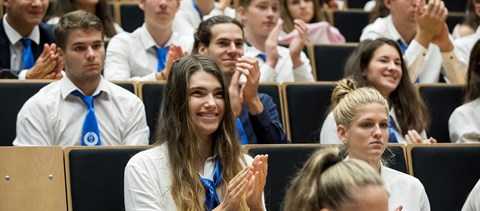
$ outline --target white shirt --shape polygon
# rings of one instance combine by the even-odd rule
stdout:
[[[449,119],[448,125],[449,127],[450,141],[460,143],[463,142],[472,142],[476,143],[480,142],[480,98],[475,99],[475,100],[462,105],[454,110]]]
[[[458,59],[455,51],[445,52],[441,52],[438,46],[430,42],[428,49],[425,48],[415,40],[412,40],[404,54],[404,58],[406,62],[411,81],[414,82],[418,76],[420,79],[420,83],[434,83],[438,82],[441,70],[442,70],[442,60],[443,62],[443,70],[446,77],[445,79],[447,82],[452,80],[452,78],[463,81],[466,75],[467,64]],[[366,39],[375,39],[380,37],[384,37],[395,41],[402,40],[403,43],[406,43],[401,37],[399,33],[393,24],[391,16],[390,15],[384,18],[377,18],[374,23],[367,25],[363,30],[360,40],[362,41]]]
[[[430,206],[428,197],[422,184],[418,179],[414,177],[409,175],[384,166],[382,164],[380,175],[384,184],[385,188],[389,194],[389,210],[393,210],[403,204],[403,211],[430,211]]]
[[[49,19],[46,23],[50,24],[55,25],[59,22],[60,18],[61,17],[53,17]],[[123,28],[121,28],[121,26],[115,22],[113,22],[113,25],[115,30],[117,34],[123,32],[124,32]]]
[[[83,125],[87,110],[87,107],[80,98],[71,94],[74,90],[79,90],[66,76],[61,79],[46,86],[33,96],[24,104],[17,117],[17,136],[13,143],[14,146],[45,146],[56,145],[64,147],[69,146],[81,145],[81,138]],[[130,92],[102,78],[99,84],[93,95],[94,96],[102,92],[94,101],[94,109],[100,132],[101,145],[148,145],[149,131],[146,121],[144,106],[140,99]]]
[[[132,157],[125,168],[124,186],[125,206],[125,211],[136,210],[150,211],[171,210],[177,210],[171,191],[171,176],[169,159],[168,154],[168,149],[165,143],[161,145],[141,152]],[[214,157],[209,157],[205,162],[203,178],[206,178],[212,180],[214,172]],[[221,202],[224,196],[219,186],[216,190]],[[253,160],[250,156],[246,155],[245,154],[245,158],[249,166]]]
[[[480,26],[479,26],[474,34],[459,38],[454,41],[455,50],[457,55],[459,59],[468,64],[470,58],[470,54],[473,47],[475,43],[479,40],[480,40]]]
[[[143,25],[131,33],[126,33],[126,32],[118,34],[111,39],[107,48],[104,75],[106,80],[132,80],[141,81],[150,80],[155,81],[157,72],[158,62],[157,54],[154,48],[156,44],[153,38],[146,28],[145,23]],[[165,46],[157,46],[160,47],[166,47],[175,44],[181,46],[182,50],[186,51],[190,51],[193,44],[193,37],[181,36],[174,32]]]
[[[337,134],[337,125],[334,118],[333,113],[334,112],[330,112],[326,118],[321,129],[320,136],[320,143],[323,144],[343,144]],[[389,115],[393,118],[393,123],[392,127],[399,143],[407,144],[407,142],[403,134],[401,133],[399,123],[393,108],[389,111]],[[422,132],[421,130],[420,136],[424,139],[428,138],[424,129]]]
[[[180,8],[177,12],[173,21],[173,31],[174,31],[182,35],[193,35],[199,25],[202,21],[214,16],[219,15],[225,15],[235,19],[235,10],[231,8],[227,7],[223,12],[218,8],[218,3],[216,2],[214,3],[214,7],[209,14],[202,17],[200,13],[196,10],[193,4],[193,0],[182,0],[181,3]]]
[[[290,53],[289,49],[281,46],[277,46],[279,57],[275,69],[266,64],[263,60],[258,58],[258,54],[264,53],[252,46],[245,44],[244,47],[244,52],[245,56],[258,59],[260,67],[260,82],[299,82],[314,81],[311,68],[310,61],[303,51],[301,54],[301,60],[304,63],[296,68],[293,68],[293,64],[291,60]]]
[[[479,211],[480,209],[480,179],[470,193],[465,203],[462,208],[462,211]]]
[[[10,70],[21,70],[18,75],[19,79],[23,80],[27,78],[26,77],[27,69],[23,69],[23,48],[24,50],[23,44],[20,39],[24,38],[14,29],[9,25],[6,19],[8,14],[5,14],[3,18],[3,25],[7,36],[9,40],[10,52]],[[40,26],[36,25],[28,37],[31,41],[38,45],[39,45],[40,41],[40,32],[39,27]]]

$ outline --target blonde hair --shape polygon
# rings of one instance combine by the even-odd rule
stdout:
[[[370,87],[365,87],[357,88],[356,82],[352,78],[347,78],[339,81],[337,85],[333,91],[332,96],[333,115],[337,125],[342,125],[348,127],[350,123],[357,115],[358,108],[364,105],[373,103],[377,103],[384,106],[387,113],[388,113],[389,109],[388,103],[384,97],[374,88]]]
[[[364,162],[356,159],[343,160],[339,155],[339,151],[336,147],[331,149],[322,149],[315,152],[309,159],[291,182],[286,194],[286,197],[283,206],[283,210],[296,210],[300,208],[303,210],[319,210],[323,208],[336,209],[345,203],[355,203],[357,200],[356,194],[358,190],[371,185],[378,186],[384,185],[379,175],[371,166]]]

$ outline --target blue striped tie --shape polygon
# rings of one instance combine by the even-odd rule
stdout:
[[[266,62],[266,55],[267,54],[261,53],[256,56],[259,58],[264,62]]]

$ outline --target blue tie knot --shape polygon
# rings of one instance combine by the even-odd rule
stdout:
[[[34,60],[33,53],[31,47],[31,40],[28,38],[22,38],[21,41],[23,45],[23,69],[29,69],[34,66]]]
[[[264,62],[266,62],[266,54],[265,53],[261,53],[256,56],[259,58]]]
[[[155,45],[155,50],[157,54],[158,61],[157,72],[159,72],[163,70],[165,68],[167,57],[169,50],[169,46],[165,47],[156,47]]]

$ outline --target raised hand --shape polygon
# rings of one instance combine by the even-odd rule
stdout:
[[[218,207],[213,210],[219,211],[221,210],[230,211],[235,211],[239,209],[240,203],[246,192],[249,181],[252,177],[253,173],[252,171],[252,167],[247,167],[241,171],[228,183],[224,200],[221,203]]]
[[[174,44],[170,46],[168,54],[167,59],[164,70],[156,75],[158,81],[159,80],[166,80],[168,76],[170,70],[173,63],[174,62],[179,59],[187,55],[187,52],[184,52],[180,46]]]
[[[58,68],[61,67],[63,68],[63,64],[58,64],[64,59],[59,59],[60,55],[58,53],[56,44],[44,44],[44,48],[41,54],[37,60],[36,60],[35,64],[31,69],[27,71],[26,75],[26,79],[44,79],[48,77],[51,78],[55,78],[57,74],[56,73]]]
[[[423,0],[417,0],[416,5],[415,19],[418,25],[418,29],[417,34],[415,39],[421,44],[425,47],[427,47],[434,37],[440,33],[444,27],[445,21],[448,15],[448,11],[444,4],[443,0],[430,0],[426,6],[423,2]]]
[[[405,134],[405,138],[408,144],[426,144],[437,143],[436,139],[435,139],[432,137],[429,138],[424,140],[423,139],[419,134],[417,131],[412,129],[413,130],[408,130],[406,136]]]
[[[268,155],[257,155],[252,163],[253,171],[254,176],[250,179],[247,190],[247,204],[251,210],[263,210],[262,196],[265,184],[268,171]]]
[[[236,118],[241,115],[240,114],[242,110],[243,100],[243,89],[239,89],[239,82],[241,74],[241,72],[237,70],[234,73],[231,80],[228,91],[229,91],[231,107],[234,114],[234,117]]]
[[[294,69],[295,68],[303,64],[302,60],[301,59],[301,53],[307,40],[307,36],[308,30],[306,23],[302,20],[298,19],[294,19],[294,27],[297,32],[298,32],[298,36],[294,38],[289,47],[290,49],[290,54],[292,61]]]
[[[280,18],[277,22],[277,25],[273,28],[265,42],[266,63],[266,64],[273,68],[275,68],[279,58],[278,50],[277,48],[279,35],[282,29],[283,22]]]
[[[242,87],[241,93],[243,94],[243,100],[248,104],[250,114],[254,115],[259,113],[263,111],[264,107],[258,96],[258,90],[260,75],[260,70],[258,60],[243,56],[238,59],[236,64],[237,70],[245,76],[247,80],[245,84]]]

